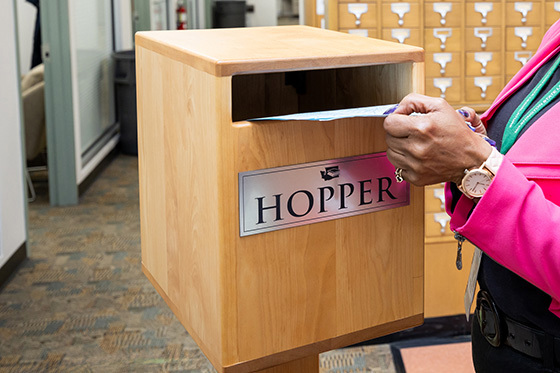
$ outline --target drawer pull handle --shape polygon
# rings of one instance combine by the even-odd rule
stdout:
[[[363,4],[356,3],[352,4],[348,4],[348,12],[352,14],[356,17],[356,21],[355,22],[356,26],[360,26],[361,22],[361,16],[366,13],[367,13],[368,9],[368,4]]]
[[[445,207],[445,195],[444,188],[436,188],[438,189],[434,189],[433,193],[435,198],[439,199],[441,202],[441,209],[443,210]]]
[[[408,3],[392,3],[391,6],[391,11],[396,14],[397,14],[399,18],[398,23],[401,27],[404,23],[403,17],[404,19],[405,14],[410,12],[410,4]]]
[[[452,86],[452,79],[450,78],[434,78],[433,82],[435,87],[439,89],[440,89],[441,93],[440,97],[445,99],[445,93],[448,88]]]
[[[434,53],[433,58],[434,62],[439,64],[441,67],[440,72],[442,75],[446,73],[445,72],[446,65],[452,61],[452,54],[450,53]]]
[[[492,61],[493,56],[493,52],[476,52],[474,57],[475,61],[480,63],[482,65],[481,72],[482,75],[485,75],[487,70],[486,71],[487,64],[491,61]]]
[[[523,24],[525,24],[527,20],[527,13],[531,11],[533,7],[532,8],[533,3],[531,2],[515,2],[514,7],[515,11],[520,12],[522,16],[521,20]]]
[[[392,29],[391,32],[392,38],[393,38],[399,41],[399,43],[404,44],[404,41],[408,38],[410,37],[410,29]]]
[[[435,215],[434,213],[434,218],[435,222],[439,223],[441,227],[440,231],[443,235],[445,233],[446,229],[445,229],[447,225],[451,218],[450,217],[447,213],[436,213]]]
[[[433,34],[436,38],[440,39],[441,43],[440,47],[443,51],[445,48],[446,39],[452,36],[452,29],[450,28],[437,28],[433,30]]]
[[[522,66],[524,66],[532,56],[532,52],[530,51],[516,51],[514,54],[514,59],[522,64]]]
[[[493,10],[493,3],[475,3],[474,6],[475,11],[481,14],[482,16],[482,21],[481,19],[482,24],[486,24],[487,20],[487,14]]]
[[[533,29],[532,27],[515,27],[515,32],[514,30],[515,36],[516,36],[522,39],[522,45],[521,43],[522,48],[526,48],[527,46],[527,41],[528,37],[532,35]]]
[[[441,2],[443,3],[435,3],[433,4],[433,8],[434,12],[439,13],[441,17],[440,24],[445,26],[446,22],[445,18],[447,14],[448,13],[452,11],[452,3],[447,3]]]
[[[474,29],[474,33],[475,37],[477,37],[481,39],[481,48],[486,48],[486,44],[489,37],[491,37],[493,33],[493,29],[488,27],[479,27]]]
[[[347,31],[350,34],[357,35],[365,37],[368,37],[368,30],[366,29],[351,29]]]
[[[475,77],[474,82],[475,86],[479,87],[482,91],[481,94],[481,98],[485,100],[486,96],[487,88],[492,85],[492,77]]]

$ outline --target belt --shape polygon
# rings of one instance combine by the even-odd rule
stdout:
[[[477,301],[477,306],[475,312],[481,332],[489,343],[496,348],[502,345],[508,346],[519,352],[534,358],[542,360],[545,367],[549,368],[560,367],[560,338],[537,329],[522,324],[512,319],[500,312],[487,292],[482,290],[478,292]]]

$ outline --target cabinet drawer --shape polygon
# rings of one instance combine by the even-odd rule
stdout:
[[[528,60],[532,57],[533,53],[532,51],[507,51],[506,54],[506,73],[509,77],[515,75],[520,68],[525,65]]]
[[[385,28],[396,28],[400,27],[409,28],[420,28],[420,7],[418,3],[402,2],[395,2],[393,3],[382,3],[382,26]]]
[[[461,98],[461,78],[450,78],[444,77],[442,78],[438,77],[434,78],[430,77],[426,79],[426,95],[434,97],[441,97],[445,99],[450,102],[459,102]]]
[[[523,27],[506,27],[506,50],[511,51],[527,50],[532,51],[537,49],[539,45],[542,38],[542,32],[540,27],[525,26]]]
[[[453,237],[454,235],[449,226],[450,217],[447,213],[443,212],[439,212],[435,213],[425,213],[425,236],[430,238],[445,237]]]
[[[461,18],[462,14],[461,3],[451,2],[427,2],[424,4],[425,16],[425,27],[461,27]]]
[[[502,31],[501,27],[468,27],[466,30],[466,51],[500,51],[502,47]]]
[[[474,251],[474,246],[468,242],[464,242],[462,247],[463,269],[459,271],[456,267],[457,247],[457,242],[453,239],[448,242],[444,242],[430,243],[425,245],[425,306],[424,315],[426,318],[456,315],[464,315],[464,297],[465,289],[468,279],[472,258]],[[475,301],[471,309],[471,314],[473,311]]]
[[[349,29],[354,28],[373,28],[377,27],[377,3],[345,3],[343,4],[339,4],[339,28]]]
[[[502,76],[479,76],[477,77],[468,77],[465,79],[466,91],[466,100],[470,102],[481,102],[494,100],[495,98],[503,88]]]
[[[466,75],[469,76],[492,75],[498,75],[502,73],[502,63],[501,52],[466,52]]]
[[[420,29],[396,28],[391,29],[382,29],[382,39],[390,41],[397,42],[409,45],[419,46],[421,45],[420,34]]]
[[[546,26],[547,28],[557,21],[560,17],[560,1],[555,1],[551,2],[547,1],[546,3],[545,1],[545,12],[546,10],[545,20]]]
[[[498,2],[484,1],[479,1],[471,3],[472,2],[466,3],[466,25],[472,27],[477,27],[500,26],[502,21],[501,14],[502,4]]]
[[[428,52],[461,52],[461,42],[462,40],[460,28],[425,28],[425,36],[424,40],[425,44],[425,50]]]
[[[541,19],[541,6],[540,2],[522,1],[518,1],[516,2],[510,2],[506,3],[506,22],[508,26],[536,26],[540,25]]]
[[[426,76],[431,77],[456,77],[460,76],[461,72],[461,54],[457,52],[442,52],[440,53],[426,53],[425,61],[426,65]]]
[[[424,191],[425,193],[425,211],[428,213],[445,212],[445,207],[444,186],[437,187],[431,188],[426,187]]]

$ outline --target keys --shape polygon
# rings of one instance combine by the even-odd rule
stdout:
[[[457,240],[458,244],[457,249],[456,266],[458,270],[462,270],[462,245],[465,240],[465,237],[456,232],[455,233],[454,238]]]

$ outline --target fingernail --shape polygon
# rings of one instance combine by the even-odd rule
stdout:
[[[397,108],[399,104],[397,104],[395,105],[384,112],[383,115],[388,115],[393,113]]]
[[[468,118],[469,117],[469,113],[462,109],[458,109],[457,112],[462,115],[466,118]]]

